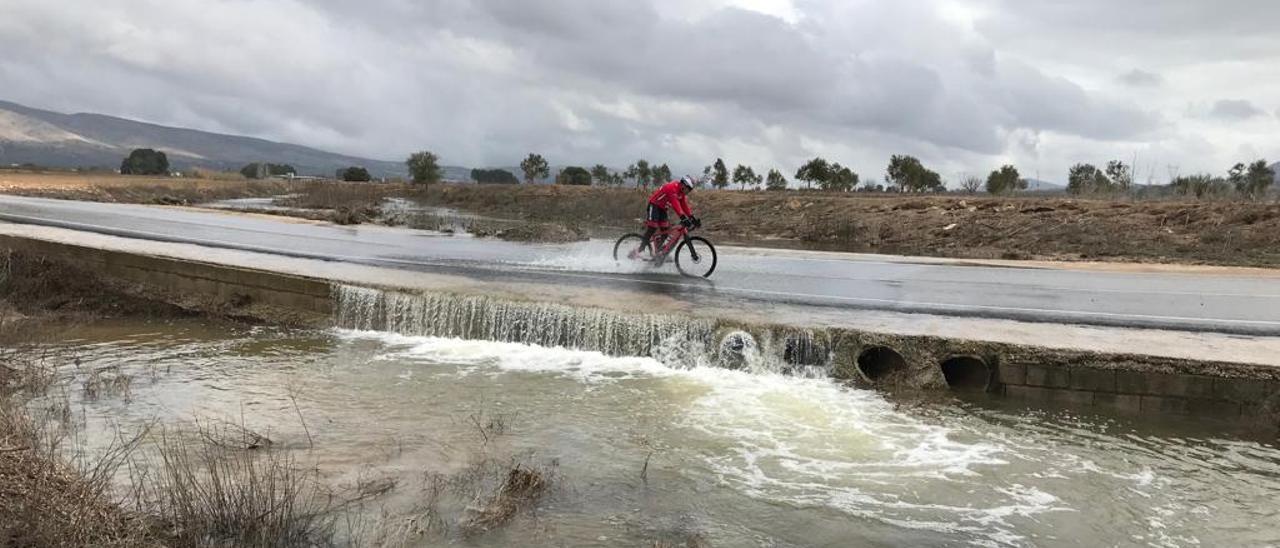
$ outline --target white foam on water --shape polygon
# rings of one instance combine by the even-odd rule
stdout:
[[[709,367],[671,368],[652,358],[611,357],[601,353],[518,344],[398,335],[380,332],[341,331],[345,336],[378,339],[388,346],[388,357],[462,366],[467,370],[486,369],[492,372],[534,372],[561,375],[591,384],[615,382],[618,378],[675,378],[698,385],[700,395],[689,404],[681,423],[711,442],[696,450],[715,482],[754,498],[801,507],[821,507],[906,528],[962,535],[981,545],[1017,545],[1023,540],[1009,518],[1025,518],[1060,509],[1056,496],[1022,484],[1000,487],[984,483],[979,469],[1004,465],[1001,455],[1010,449],[993,441],[962,442],[945,426],[930,424],[896,410],[892,404],[874,392],[845,388],[829,380],[735,371]],[[980,490],[981,497],[935,501],[929,497],[940,486],[950,490]]]

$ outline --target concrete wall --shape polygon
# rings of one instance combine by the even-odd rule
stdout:
[[[30,239],[0,235],[0,248],[26,252],[32,255],[67,261],[89,269],[118,284],[122,290],[189,308],[228,315],[250,317],[265,321],[310,325],[327,325],[333,311],[328,281],[271,272],[246,269],[214,264],[143,255]]]

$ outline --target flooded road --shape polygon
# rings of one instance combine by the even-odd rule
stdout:
[[[612,258],[613,238],[565,245],[534,245],[447,235],[437,232],[374,226],[336,226],[187,209],[0,196],[0,221],[41,225],[143,240],[191,244],[207,247],[461,276],[484,281],[561,285],[585,289],[625,289],[655,295],[675,295],[687,302],[727,303],[752,307],[782,305],[859,311],[870,310],[962,317],[1273,336],[1280,333],[1280,278],[1256,275],[1195,275],[1172,272],[1110,272],[1044,268],[1014,268],[966,265],[930,260],[720,246],[716,274],[709,280],[680,277],[672,267],[653,270],[618,265]]]
[[[524,345],[346,330],[300,331],[191,322],[159,324],[117,320],[69,330],[57,341],[73,404],[83,413],[88,447],[105,447],[113,432],[201,417],[233,420],[276,441],[271,451],[290,452],[336,487],[389,477],[395,488],[362,504],[358,512],[385,525],[402,520],[422,498],[423,474],[456,472],[481,448],[556,469],[557,487],[534,511],[493,532],[463,540],[424,536],[416,545],[639,546],[697,538],[711,546],[1223,546],[1258,546],[1280,544],[1280,447],[1223,434],[1212,424],[1151,425],[1104,417],[951,401],[893,403],[874,392],[849,389],[827,380],[693,366],[675,369],[656,360]],[[125,391],[91,398],[81,389],[86,372],[118,367],[132,381]]]

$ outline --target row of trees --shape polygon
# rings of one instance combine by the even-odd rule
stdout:
[[[1231,168],[1225,178],[1205,174],[1177,177],[1168,186],[1177,194],[1200,197],[1234,194],[1250,198],[1262,197],[1275,181],[1275,171],[1262,159],[1247,165],[1240,163]],[[673,175],[667,164],[655,165],[641,158],[619,173],[599,164],[587,169],[573,165],[562,169],[555,177],[555,183],[574,185],[621,185],[631,182],[642,188],[672,180]],[[1132,166],[1115,159],[1102,169],[1087,163],[1077,164],[1069,169],[1067,192],[1074,194],[1128,193],[1133,187],[1134,173]],[[908,155],[893,155],[886,169],[885,181],[889,188],[870,181],[863,189],[876,191],[893,190],[910,193],[943,192],[947,189],[940,174],[925,167],[919,159]],[[732,183],[743,189],[760,189],[762,182],[766,190],[784,190],[789,187],[786,177],[774,168],[763,175],[757,174],[752,167],[739,164],[731,172],[722,158],[717,158],[711,165],[705,166],[701,182],[722,190]],[[858,188],[860,176],[848,167],[816,156],[801,166],[793,176],[809,189],[815,187],[830,191],[852,191]],[[990,173],[985,180],[971,176],[960,178],[960,190],[972,193],[985,189],[990,194],[1001,195],[1027,189],[1028,182],[1013,165],[1004,165]],[[412,155],[406,162],[415,183],[433,183],[441,180],[442,172],[435,154],[424,151]],[[526,183],[550,177],[550,164],[540,154],[532,153],[519,164]],[[502,169],[484,170],[472,170],[472,178],[481,183],[509,184],[518,182],[514,174]],[[291,167],[268,164],[268,171],[274,173]]]
[[[1263,197],[1276,180],[1276,171],[1263,160],[1258,160],[1248,164],[1238,163],[1228,171],[1227,177],[1217,177],[1207,174],[1175,177],[1170,186],[1174,193],[1185,196],[1193,196],[1197,198],[1218,197],[1226,197],[1233,194],[1250,199]]]
[[[241,175],[248,179],[260,179],[270,177],[289,176],[297,174],[297,170],[292,166],[287,164],[279,164],[255,162],[246,165],[240,169]]]
[[[1228,170],[1226,177],[1201,174],[1174,177],[1167,186],[1174,194],[1199,198],[1212,197],[1224,197],[1234,195],[1250,199],[1261,198],[1274,183],[1276,174],[1265,160],[1258,160],[1249,164],[1239,163]],[[1132,190],[1134,178],[1132,166],[1124,164],[1121,160],[1108,162],[1105,171],[1087,163],[1077,164],[1069,169],[1067,192],[1078,195],[1093,195],[1124,194]]]

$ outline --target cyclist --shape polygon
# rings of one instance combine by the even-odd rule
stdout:
[[[645,225],[646,229],[640,246],[629,254],[632,259],[637,258],[642,250],[649,245],[652,238],[657,231],[669,227],[667,208],[673,209],[680,218],[681,224],[688,228],[701,226],[700,220],[692,215],[692,211],[687,201],[687,196],[692,190],[694,186],[694,179],[687,175],[678,180],[669,182],[659,187],[650,197],[648,201]],[[656,244],[653,248],[655,256],[664,243],[665,237]]]

